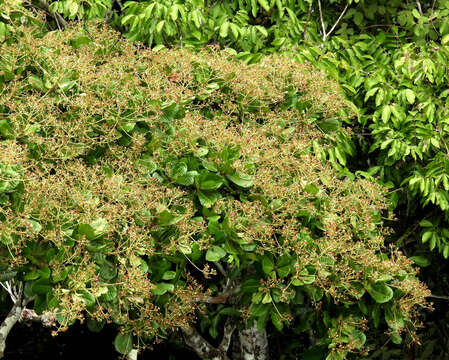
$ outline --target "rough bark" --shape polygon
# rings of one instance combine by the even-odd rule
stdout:
[[[257,322],[254,321],[252,326],[248,328],[239,331],[239,335],[241,354],[241,358],[244,360],[268,360],[268,342],[267,337],[266,330],[259,331],[257,327]]]
[[[186,344],[194,350],[199,357],[205,360],[230,360],[226,353],[228,348],[230,339],[232,335],[232,332],[228,335],[225,327],[225,332],[223,340],[219,348],[216,348],[213,346],[201,336],[195,328],[191,327],[187,328],[183,328],[184,337]],[[231,330],[229,327],[227,331]]]

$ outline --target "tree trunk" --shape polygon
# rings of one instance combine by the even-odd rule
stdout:
[[[224,328],[224,334],[220,345],[215,347],[205,340],[201,334],[193,327],[182,329],[186,345],[193,349],[200,358],[204,360],[230,360],[227,354],[231,344],[232,360],[268,360],[269,356],[267,336],[265,329],[261,331],[258,330],[256,321],[251,327],[241,330],[237,333],[233,332],[235,328],[231,319],[228,319]]]
[[[226,354],[226,349],[216,348],[203,338],[201,334],[193,327],[183,328],[184,338],[187,345],[194,350],[199,357],[204,360],[230,360]]]
[[[0,326],[0,358],[3,358],[6,345],[6,339],[9,333],[15,324],[20,320],[22,311],[22,301],[21,296],[13,306],[9,313]]]
[[[265,328],[261,331],[258,330],[256,321],[254,321],[252,326],[248,328],[239,331],[239,335],[241,354],[240,358],[244,360],[268,360],[269,356],[268,349],[268,342]]]

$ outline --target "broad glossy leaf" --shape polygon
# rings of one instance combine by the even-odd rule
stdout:
[[[393,298],[393,290],[386,284],[382,282],[383,283],[379,283],[371,282],[373,283],[368,283],[364,286],[367,291],[371,296],[377,303],[385,303],[389,301]]]
[[[211,261],[213,262],[218,261],[223,258],[227,254],[225,250],[222,248],[218,246],[213,246],[213,247],[208,249],[205,257],[207,261]]]
[[[114,344],[116,351],[124,355],[126,355],[130,353],[133,348],[133,342],[132,335],[128,333],[124,334],[117,334],[114,341]]]

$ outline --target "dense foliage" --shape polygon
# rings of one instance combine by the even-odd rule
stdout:
[[[388,204],[378,208],[394,230],[385,237],[417,264],[424,267],[423,280],[438,294],[445,294],[448,283],[446,259],[449,255],[449,169],[446,139],[448,128],[446,102],[449,93],[446,88],[449,35],[449,0],[404,1],[288,0],[219,1],[127,1],[94,0],[26,1],[0,0],[0,41],[11,45],[21,28],[17,23],[38,22],[32,15],[36,9],[44,9],[50,26],[64,28],[69,20],[98,20],[110,22],[130,40],[138,41],[157,50],[167,47],[201,49],[209,43],[229,48],[226,52],[248,64],[265,63],[265,54],[286,51],[302,63],[309,62],[322,69],[338,82],[348,101],[344,105],[340,95],[331,99],[321,93],[305,102],[288,87],[285,100],[272,99],[285,111],[294,106],[309,127],[302,139],[304,150],[331,164],[340,179],[375,182],[390,189],[387,194]],[[233,123],[243,115],[241,99],[232,100],[234,109],[222,107],[227,99],[211,100],[224,85],[219,83],[207,89],[207,95],[198,95],[197,88],[191,90],[203,100],[182,100],[182,109],[193,109],[208,117],[216,111],[229,117]],[[429,319],[424,350],[420,356],[424,359],[432,352],[445,357],[449,332],[445,323],[447,314],[439,309],[437,315],[440,321],[431,324]],[[333,328],[329,322],[316,325],[326,317],[321,313],[302,310],[293,317],[299,322],[290,324],[289,330],[299,333],[312,328],[324,339],[323,331]],[[61,81],[77,83],[77,72],[54,75],[48,73],[34,69],[36,90],[53,93]],[[244,163],[239,167],[230,169],[243,176],[236,185],[225,172],[225,178],[244,192],[246,200],[255,186],[256,163]],[[201,324],[215,338],[222,323],[220,309],[209,309]],[[225,181],[217,190],[204,190],[194,181],[197,191],[195,201],[203,207],[216,199],[228,185]],[[254,134],[228,133],[228,126],[214,122],[214,129],[243,146],[258,146],[247,139],[257,138]],[[376,340],[370,347],[379,350],[372,356],[395,357],[405,356],[393,347],[381,347],[383,338]],[[11,81],[15,71],[11,61],[2,56],[0,66],[0,83]],[[70,43],[76,50],[92,45],[90,34],[73,36]],[[185,142],[195,134],[176,135],[175,127],[169,141],[183,149],[188,149],[187,144],[179,144],[180,139]],[[5,138],[11,135],[11,123],[0,118],[0,133]],[[172,83],[176,84],[183,73],[167,64]],[[186,175],[190,179],[200,175],[201,167],[193,170],[187,163]],[[258,132],[265,128],[265,118],[254,114]],[[377,316],[377,310],[365,308],[361,300],[358,305],[365,315]],[[153,158],[150,166],[165,170],[164,160]],[[190,119],[188,124],[179,120],[177,126],[195,129],[199,125]],[[304,348],[304,340],[291,343],[293,353]],[[178,160],[185,157],[177,148],[166,148],[167,153],[175,152]],[[207,213],[203,217],[220,216],[217,221],[220,225],[226,217],[214,210],[214,215]],[[311,195],[321,194],[321,186],[315,186]],[[326,99],[333,109],[320,108]],[[262,111],[263,105],[256,102],[254,112]],[[322,223],[315,230],[321,239]],[[440,332],[441,340],[436,340],[434,332]],[[165,176],[174,181],[168,169]],[[207,229],[215,227],[207,220]],[[393,212],[397,220],[389,221]],[[245,106],[253,107],[249,99]],[[248,189],[240,184],[251,184]],[[347,313],[358,313],[351,308]],[[336,315],[334,307],[329,313]]]
[[[318,343],[330,349],[329,360],[363,348],[369,326],[379,327],[385,320],[395,341],[400,341],[402,332],[413,336],[417,310],[425,304],[426,291],[419,283],[409,261],[395,250],[388,257],[382,254],[383,234],[380,212],[386,207],[380,187],[370,181],[339,178],[337,172],[310,154],[312,140],[321,141],[322,135],[314,128],[317,115],[331,117],[345,104],[336,87],[322,74],[293,61],[287,56],[269,56],[259,65],[248,67],[211,48],[195,55],[185,51],[152,52],[135,48],[104,29],[76,29],[49,33],[41,39],[25,34],[16,45],[1,47],[11,75],[2,88],[1,192],[1,237],[4,269],[18,271],[18,279],[25,281],[24,296],[33,299],[36,312],[54,311],[61,328],[78,319],[90,318],[98,325],[107,320],[123,325],[121,338],[133,334],[137,345],[166,334],[167,329],[188,328],[196,313],[210,297],[226,296],[217,312],[216,304],[207,309],[215,315],[207,326],[213,337],[222,318],[231,317],[249,324],[255,319],[262,330],[269,319],[278,330],[305,311],[320,311],[314,322],[322,324]],[[129,352],[128,346],[117,345],[118,350]]]

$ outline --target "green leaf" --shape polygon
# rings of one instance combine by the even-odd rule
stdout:
[[[52,289],[52,287],[49,280],[47,279],[39,279],[32,284],[32,288],[31,288],[33,293],[36,294],[42,295],[43,294],[51,293]]]
[[[108,228],[108,224],[106,219],[102,218],[98,218],[94,220],[90,225],[92,227],[94,236],[95,238],[105,234],[107,232]]]
[[[170,283],[157,283],[156,286],[151,289],[151,292],[155,295],[163,295],[167,292],[172,292],[174,289],[174,285]]]
[[[420,221],[419,225],[422,227],[433,227],[433,223],[431,221],[427,220],[424,220]]]
[[[279,277],[283,278],[288,276],[291,270],[291,266],[290,265],[286,265],[286,266],[279,267],[277,270]]]
[[[200,147],[195,153],[195,154],[197,157],[201,157],[205,156],[209,153],[209,149],[206,147]]]
[[[411,260],[416,264],[421,267],[426,267],[430,265],[431,263],[429,259],[424,256],[413,256],[409,258]]]
[[[89,240],[93,240],[95,237],[94,229],[88,224],[79,224],[77,229],[77,233],[82,236],[84,236]]]
[[[216,190],[220,188],[223,185],[224,181],[223,177],[217,174],[207,171],[202,171],[198,179],[199,183],[199,186],[201,190]]]
[[[162,279],[165,280],[171,280],[175,278],[176,276],[176,272],[174,271],[167,271],[163,274]]]
[[[257,30],[265,37],[268,37],[268,32],[265,27],[261,26],[256,26]]]
[[[184,175],[176,177],[174,180],[175,183],[180,185],[187,186],[193,185],[195,181],[195,177],[199,174],[198,173],[197,171],[187,171]]]
[[[109,281],[115,278],[117,274],[117,269],[114,265],[114,264],[107,260],[101,264],[101,265],[98,273],[101,279],[107,281]]]
[[[33,74],[29,76],[28,81],[32,88],[37,89],[35,90],[43,91],[45,88],[43,81],[41,78]]]
[[[30,232],[34,233],[38,233],[42,230],[42,226],[39,222],[29,219],[25,221],[26,226],[30,231]]]
[[[271,256],[268,255],[264,255],[262,261],[262,267],[265,274],[270,276],[273,275],[274,265],[274,263]]]
[[[88,319],[87,322],[87,326],[89,330],[93,332],[98,333],[102,330],[106,322],[104,321],[100,321],[102,322],[92,319]]]
[[[224,38],[228,36],[229,24],[230,26],[229,22],[225,21],[220,27],[219,34],[222,38]]]
[[[207,261],[209,261],[213,262],[218,261],[223,258],[227,254],[225,250],[222,248],[218,246],[213,246],[213,247],[208,249],[205,257]]]
[[[443,249],[443,256],[446,260],[449,256],[449,245],[447,244],[446,244]]]
[[[94,305],[95,303],[95,299],[93,295],[89,292],[86,290],[80,290],[77,295],[81,298],[88,308]]]
[[[276,328],[278,331],[282,331],[283,327],[282,319],[277,310],[276,309],[272,309],[271,312],[271,319],[273,324]]]
[[[75,49],[77,49],[83,45],[85,45],[91,43],[92,41],[91,39],[85,36],[80,36],[75,38],[70,41],[71,46]]]
[[[156,27],[156,31],[157,33],[161,33],[162,30],[164,26],[165,22],[165,20],[161,20],[157,25]]]
[[[8,139],[13,139],[14,137],[14,133],[12,128],[7,119],[1,119],[0,122],[0,135],[5,138]]]
[[[264,294],[264,295],[262,299],[262,304],[267,304],[272,302],[272,298],[270,294],[271,293],[268,293]]]
[[[202,206],[209,208],[214,205],[217,200],[219,199],[220,195],[219,193],[215,191],[211,192],[206,192],[198,191],[198,198]]]
[[[124,355],[126,355],[130,353],[133,348],[133,342],[132,335],[128,333],[124,334],[117,334],[117,335],[114,341],[114,344],[116,351]]]
[[[246,174],[239,172],[234,173],[236,174],[231,175],[227,175],[227,178],[233,182],[235,184],[243,188],[248,188],[252,186],[253,184],[253,182],[250,176]]]
[[[378,303],[385,303],[391,300],[393,296],[393,290],[386,284],[382,282],[383,283],[376,283],[372,282],[374,283],[369,283],[365,285],[365,288],[374,300]]]
[[[415,93],[410,89],[406,89],[405,92],[406,98],[409,103],[409,104],[413,104],[415,101]]]
[[[422,242],[425,243],[434,235],[434,232],[429,230],[430,231],[425,231],[422,236]]]
[[[446,45],[449,41],[449,34],[447,34],[443,36],[441,40],[441,44],[444,45]]]
[[[398,345],[402,343],[402,338],[398,332],[396,331],[395,331],[391,333],[391,339],[394,344]]]
[[[178,19],[178,14],[179,8],[178,10],[179,5],[177,4],[173,4],[175,5],[172,5],[169,11],[169,14],[172,20],[175,21]]]
[[[270,11],[270,6],[268,2],[269,1],[263,0],[258,0],[258,2],[266,12]]]
[[[385,123],[387,123],[390,117],[391,113],[391,109],[390,105],[384,105],[384,106],[382,110],[382,121]]]

